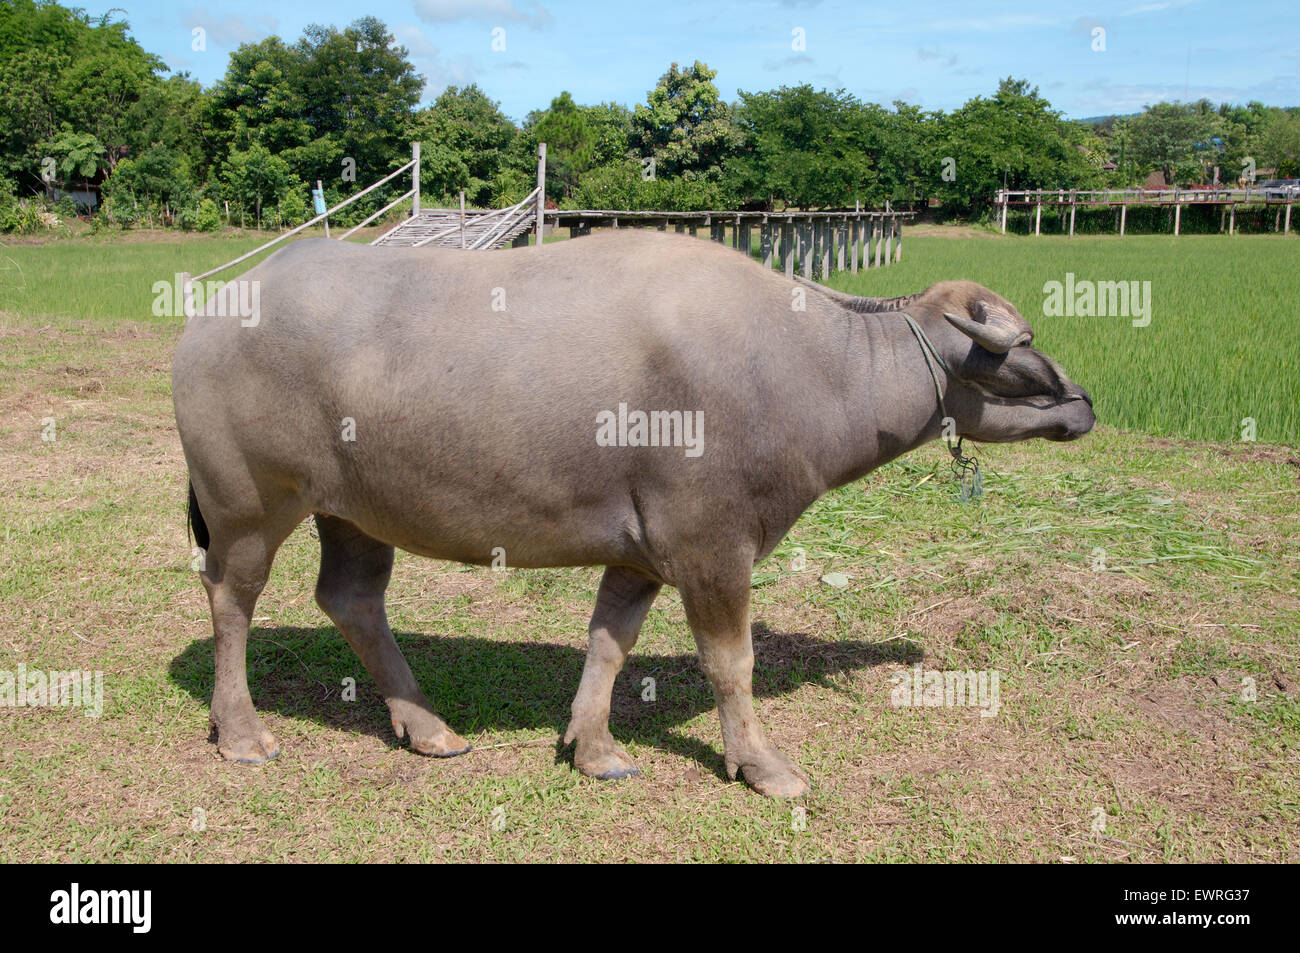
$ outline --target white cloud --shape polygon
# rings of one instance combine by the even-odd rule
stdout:
[[[542,29],[553,25],[554,19],[548,10],[535,0],[415,0],[414,7],[417,16],[426,22],[441,23],[470,20],[496,25],[511,23],[519,23],[534,29]]]
[[[237,46],[243,43],[258,41],[275,32],[280,23],[274,16],[264,15],[253,17],[248,20],[237,14],[229,13],[218,17],[203,9],[195,7],[190,9],[185,15],[187,27],[200,27],[205,30],[208,39],[220,46]]]
[[[407,48],[412,57],[433,57],[437,55],[437,48],[432,45],[418,26],[409,24],[400,24],[393,28],[394,37],[399,44]]]

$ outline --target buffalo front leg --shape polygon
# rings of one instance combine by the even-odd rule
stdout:
[[[685,611],[697,645],[702,669],[712,684],[720,715],[727,775],[734,780],[739,772],[758,793],[778,797],[795,797],[807,794],[811,786],[807,775],[768,741],[755,713],[752,698],[753,652],[749,621],[750,567],[742,564],[731,570],[719,566],[704,569],[688,583],[680,586]]]
[[[605,570],[589,627],[589,647],[580,684],[571,709],[572,716],[563,743],[577,742],[574,758],[575,767],[585,775],[608,780],[623,778],[639,773],[633,761],[614,741],[609,729],[609,717],[613,684],[635,642],[648,611],[661,585],[628,569],[610,567]]]
[[[450,729],[435,712],[418,685],[393,636],[386,617],[384,598],[394,560],[394,548],[375,540],[345,520],[318,514],[315,518],[321,542],[321,566],[315,593],[317,602],[341,632],[379,688],[389,708],[392,726],[399,739],[409,736],[411,748],[421,754],[447,758],[470,751],[470,744]]]

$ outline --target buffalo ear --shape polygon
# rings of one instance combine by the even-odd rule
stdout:
[[[1006,354],[1012,347],[1028,343],[1032,338],[1032,331],[1022,319],[1016,321],[1014,317],[997,308],[980,308],[984,322],[978,322],[968,317],[944,312],[944,316],[950,324],[988,351],[995,354]]]

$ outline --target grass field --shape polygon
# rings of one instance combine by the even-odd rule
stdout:
[[[221,262],[256,242],[211,241],[0,247],[0,669],[103,670],[106,698],[101,719],[68,708],[0,709],[0,861],[205,860],[1300,861],[1300,558],[1295,406],[1297,276],[1277,238],[1084,239],[908,238],[902,265],[837,283],[870,294],[905,293],[941,277],[972,277],[1008,295],[1039,330],[1038,342],[1095,394],[1101,426],[1081,442],[984,447],[985,500],[961,504],[940,450],[923,450],[819,501],[753,578],[757,707],[774,741],[814,777],[804,816],[725,781],[717,716],[675,593],[663,593],[615,690],[612,732],[643,769],[641,779],[609,785],[577,776],[557,742],[581,670],[597,570],[489,572],[399,555],[389,603],[393,628],[420,682],[444,716],[477,750],[452,761],[420,759],[395,742],[376,688],[310,597],[319,548],[305,525],[282,548],[249,640],[252,696],[285,755],[257,769],[223,763],[206,737],[213,662],[207,602],[192,571],[183,517],[186,476],[170,408],[169,364],[179,327],[149,314],[152,281]],[[1156,302],[1149,328],[1113,319],[1044,319],[1041,285],[1069,271],[1086,278],[1152,280]],[[1001,673],[1001,709],[893,707],[891,676],[916,666]],[[1259,442],[1236,440],[1242,416],[1258,419]],[[657,679],[656,701],[641,700],[644,677]],[[57,440],[41,441],[44,418],[57,420]],[[343,679],[356,678],[357,701],[342,700]],[[843,589],[819,581],[832,570],[848,577]]]

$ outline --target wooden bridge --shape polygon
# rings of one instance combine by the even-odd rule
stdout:
[[[1086,190],[998,190],[995,201],[1003,234],[1007,228],[1007,214],[1010,206],[1033,206],[1035,210],[1035,235],[1041,235],[1041,223],[1043,206],[1069,208],[1069,236],[1074,235],[1076,209],[1080,207],[1110,207],[1119,209],[1117,228],[1120,236],[1125,235],[1128,207],[1171,207],[1174,211],[1173,234],[1179,236],[1183,206],[1219,206],[1221,213],[1220,231],[1235,232],[1237,206],[1264,206],[1276,208],[1274,230],[1289,234],[1291,226],[1291,209],[1300,197],[1278,197],[1256,188],[1245,189],[1225,188],[1170,188],[1166,189]]]

